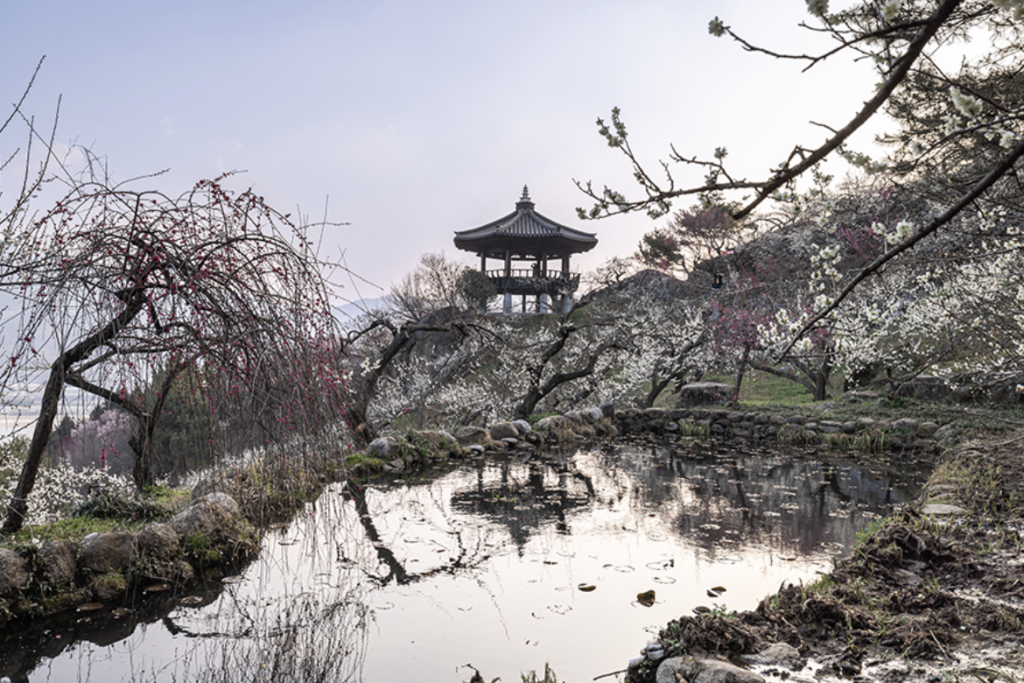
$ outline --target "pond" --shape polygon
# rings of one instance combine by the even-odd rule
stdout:
[[[258,559],[237,576],[190,595],[155,594],[132,611],[101,610],[76,615],[76,622],[51,623],[0,654],[0,673],[15,681],[454,681],[466,681],[477,668],[486,680],[516,681],[521,671],[551,665],[562,681],[583,681],[624,669],[656,631],[671,619],[701,609],[750,609],[784,582],[810,582],[850,547],[859,528],[915,495],[926,472],[916,461],[867,466],[809,451],[746,451],[694,442],[669,448],[618,447],[559,454],[509,455],[466,462],[448,471],[361,486],[332,485],[291,523],[267,533]]]

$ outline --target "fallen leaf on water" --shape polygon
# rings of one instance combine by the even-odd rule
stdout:
[[[649,607],[653,605],[655,601],[655,592],[653,589],[637,594],[637,600],[642,606]]]

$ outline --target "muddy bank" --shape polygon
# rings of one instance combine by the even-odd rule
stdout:
[[[1024,436],[969,442],[943,455],[921,499],[885,520],[860,543],[851,557],[837,563],[833,571],[810,585],[786,586],[748,613],[684,615],[666,625],[641,659],[635,660],[626,679],[632,683],[686,680],[692,683],[712,677],[722,661],[747,662],[746,680],[818,680],[831,677],[892,682],[960,680],[1019,680],[1024,670],[1024,528]],[[799,657],[779,660],[757,655],[782,646],[794,648]]]

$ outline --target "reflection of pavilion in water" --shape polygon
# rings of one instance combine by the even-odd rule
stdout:
[[[596,493],[591,477],[580,470],[570,456],[559,456],[552,460],[533,460],[503,459],[477,465],[475,483],[471,488],[462,488],[452,498],[452,509],[466,515],[479,515],[506,528],[520,556],[531,536],[541,526],[552,524],[558,533],[569,533],[567,519],[571,510],[588,507],[594,501]]]

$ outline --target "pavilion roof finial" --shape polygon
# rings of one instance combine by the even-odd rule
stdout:
[[[524,184],[522,195],[516,205],[517,210],[531,210],[534,208],[534,204],[529,196],[528,187]]]

